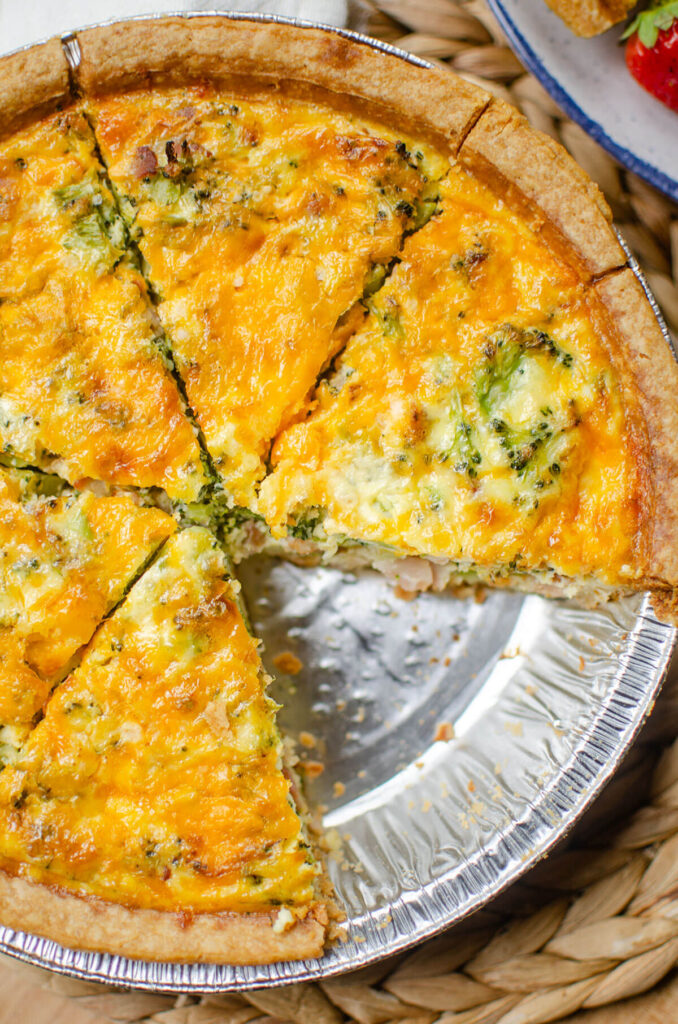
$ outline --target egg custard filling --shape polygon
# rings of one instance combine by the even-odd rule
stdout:
[[[305,563],[376,568],[406,593],[488,583],[594,602],[649,589],[657,614],[678,621],[678,368],[613,230],[603,197],[558,145],[537,133],[512,109],[451,74],[417,66],[340,34],[268,22],[206,17],[145,19],[84,32],[0,59],[0,775],[0,924],[78,948],[149,960],[254,964],[320,956],[338,916],[275,714],[232,564],[259,550]]]

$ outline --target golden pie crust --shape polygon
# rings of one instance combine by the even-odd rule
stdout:
[[[0,137],[10,134],[28,122],[52,112],[60,105],[68,103],[72,98],[68,63],[59,39],[53,39],[44,44],[3,57],[0,61],[0,78],[2,85],[0,96]]]
[[[276,912],[240,915],[233,913],[192,915],[126,907],[93,899],[86,899],[0,872],[0,915],[3,924],[12,928],[43,935],[69,947],[151,960],[227,963],[242,965],[311,958],[321,955],[326,933],[327,915],[322,907],[316,907],[287,930],[275,931]]]
[[[645,467],[644,574],[663,594],[657,602],[660,611],[675,618],[678,581],[678,407],[678,370],[640,285],[626,265],[626,257],[611,227],[611,214],[599,190],[559,145],[536,131],[513,109],[451,73],[417,67],[336,32],[239,19],[205,17],[138,20],[77,33],[82,60],[75,70],[76,87],[85,97],[142,86],[212,79],[230,88],[281,91],[363,113],[392,126],[418,132],[469,169],[513,207],[574,270],[584,286],[593,290],[607,319],[612,360],[633,401],[639,431],[643,431]],[[127,908],[40,885],[0,872],[0,921],[10,927],[32,931],[70,946],[157,960],[206,961],[248,964],[318,956],[322,950],[328,920],[323,906],[315,907],[285,930],[275,930],[275,914],[191,914]],[[0,60],[0,122],[6,132],[71,100],[68,65],[58,40]],[[583,25],[596,25],[594,14]]]

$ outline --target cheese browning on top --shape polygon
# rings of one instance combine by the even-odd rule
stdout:
[[[88,641],[105,614],[120,600],[124,590],[155,549],[176,528],[172,519],[159,510],[136,507],[128,497],[99,497],[66,489],[58,480],[26,471],[0,469],[0,764],[12,760],[54,685],[67,671],[79,648]]]
[[[274,722],[274,705],[266,698],[256,641],[248,634],[238,609],[236,584],[229,578],[226,560],[212,534],[195,526],[171,537],[154,563],[96,635],[79,666],[56,691],[41,722],[32,733],[17,762],[0,776],[0,865],[11,873],[135,907],[193,911],[255,911],[285,904],[303,914],[315,901],[316,864],[302,837],[300,822],[289,800],[289,784],[280,766],[281,744]]]
[[[122,485],[163,487],[173,499],[196,499],[205,481],[198,444],[192,426],[184,414],[180,396],[155,342],[158,333],[141,275],[125,254],[126,232],[111,195],[101,179],[92,134],[83,115],[71,110],[45,120],[0,143],[0,455],[58,472],[74,484],[86,476]]]
[[[434,209],[438,179],[447,171],[448,161],[428,148],[352,115],[280,94],[240,98],[203,85],[185,88],[155,89],[90,101],[104,158],[148,267],[149,280],[160,298],[159,313],[169,335],[176,364],[226,490],[238,505],[251,505],[273,436],[302,410],[308,393],[343,341],[336,323],[363,294],[378,287],[401,244],[403,233],[420,225]]]
[[[442,213],[405,244],[402,260],[385,286],[368,304],[371,311],[362,329],[351,339],[335,371],[316,391],[317,406],[308,418],[282,433],[273,449],[274,472],[263,484],[258,508],[278,537],[289,528],[297,539],[374,542],[404,552],[449,560],[460,574],[483,566],[498,575],[543,570],[571,577],[592,576],[607,583],[629,582],[636,574],[633,546],[637,522],[634,444],[628,430],[622,396],[587,293],[517,217],[466,172],[456,168],[442,185]]]

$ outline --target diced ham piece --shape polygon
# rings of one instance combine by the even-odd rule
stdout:
[[[158,164],[157,158],[152,148],[148,146],[140,146],[135,153],[132,170],[133,175],[140,179],[154,174],[157,170]]]
[[[408,592],[417,592],[429,589],[434,583],[433,567],[427,560],[411,556],[395,559],[374,559],[373,566],[388,579],[398,584],[401,589]]]
[[[296,538],[289,538],[288,543],[290,550],[296,554],[303,556],[314,554],[317,550],[316,546],[312,541],[308,541]]]
[[[295,774],[286,767],[284,766],[282,770],[284,776],[290,784],[289,793],[296,806],[299,807],[302,799],[300,791]]]
[[[433,579],[432,586],[433,590],[438,591],[444,590],[448,585],[450,574],[450,567],[446,564],[438,564],[434,562],[431,565]]]

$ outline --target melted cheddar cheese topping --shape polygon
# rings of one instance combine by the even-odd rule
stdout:
[[[0,299],[17,301],[42,291],[52,279],[75,276],[83,264],[92,263],[103,268],[112,266],[123,257],[125,246],[125,232],[103,180],[93,152],[93,141],[88,124],[80,113],[69,111],[31,127],[0,143]]]
[[[248,634],[238,607],[237,585],[229,578],[226,560],[210,531],[195,526],[173,536],[121,605],[100,628],[76,671],[55,691],[42,722],[34,730],[15,764],[0,774],[0,864],[10,872],[78,892],[141,907],[192,912],[216,910],[253,911],[277,906],[306,907],[313,901],[317,868],[301,834],[300,822],[288,798],[289,784],[280,766],[281,744],[274,722],[274,706],[265,695],[256,641]]]
[[[454,167],[441,187],[442,212],[406,242],[401,261],[386,284],[369,302],[368,318],[348,344],[333,375],[319,386],[312,415],[281,433],[273,450],[274,473],[263,483],[258,509],[278,536],[289,527],[298,538],[331,537],[377,543],[401,552],[450,559],[462,573],[477,566],[507,571],[551,570],[572,578],[589,574],[611,583],[630,578],[637,511],[635,464],[620,389],[596,330],[596,314],[575,278],[496,197],[462,170]]]
[[[433,210],[438,180],[448,163],[429,149],[358,118],[315,103],[281,95],[239,98],[203,85],[179,89],[156,89],[103,99],[92,110],[108,170],[147,264],[149,278],[160,299],[159,312],[192,407],[229,496],[239,505],[251,505],[274,434],[302,410],[308,393],[342,342],[335,325],[366,290],[377,286],[400,247],[404,231],[414,228]]]
[[[67,671],[79,648],[89,640],[101,620],[121,598],[125,589],[157,546],[176,528],[172,519],[160,510],[138,507],[127,497],[96,497],[91,493],[77,493],[64,488],[58,481],[27,471],[0,469],[0,763],[13,759],[53,686]]]
[[[206,481],[194,429],[185,415],[177,387],[166,369],[157,342],[158,331],[143,279],[125,252],[126,232],[97,162],[92,134],[83,114],[71,111],[47,119],[0,143],[0,452],[6,457],[59,472],[73,483],[88,477],[122,485],[163,487],[175,499],[194,501]]]

